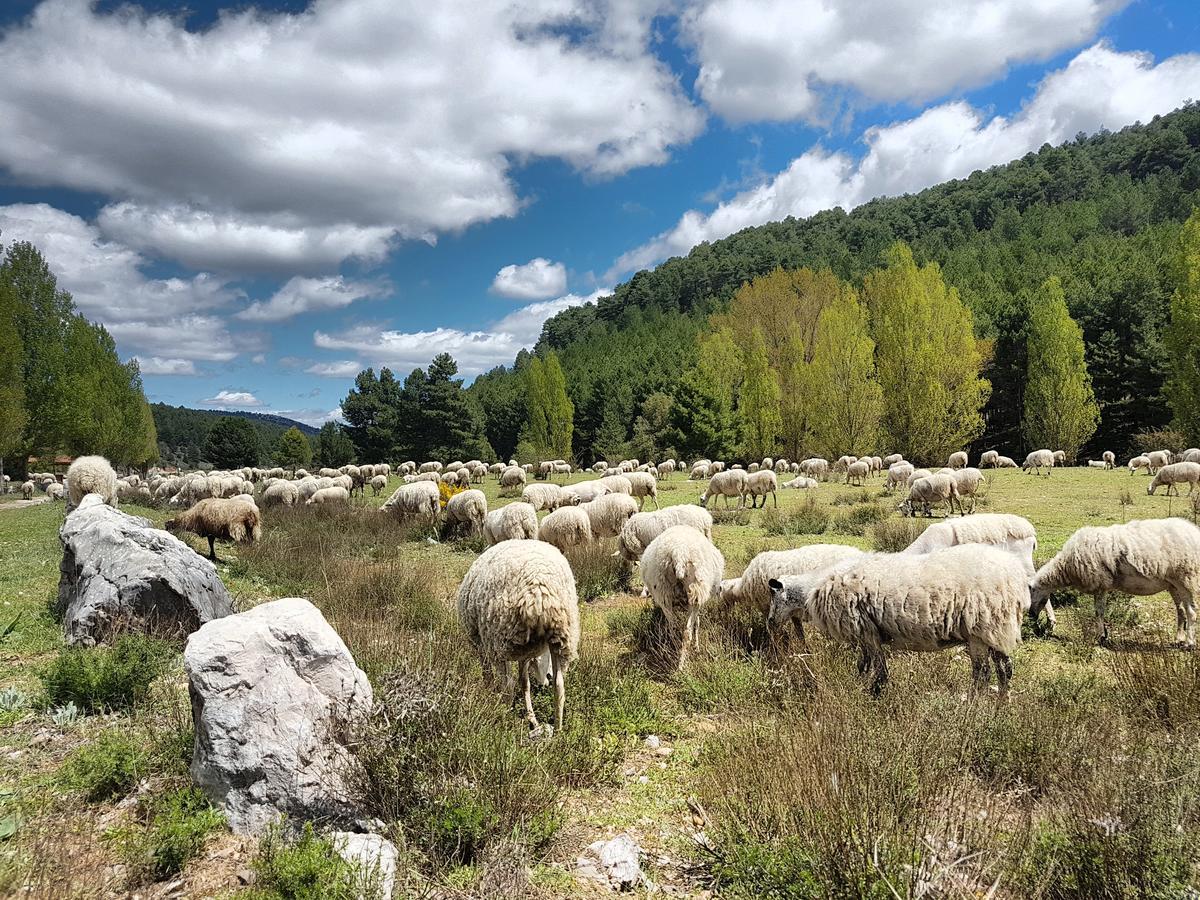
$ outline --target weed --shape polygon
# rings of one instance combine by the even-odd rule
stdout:
[[[66,728],[80,719],[83,713],[73,701],[69,701],[65,704],[55,708],[50,712],[50,718],[54,725],[61,730]]]
[[[876,502],[871,502],[866,504],[857,505],[836,517],[831,527],[833,531],[843,534],[856,535],[866,534],[870,526],[886,519],[890,514],[888,510]]]
[[[317,836],[310,822],[306,824],[297,835],[289,837],[282,828],[273,828],[262,840],[257,857],[253,864],[257,877],[255,888],[248,895],[254,900],[353,900],[364,897],[379,897],[380,886],[367,883],[361,870],[341,857],[330,842]]]
[[[223,826],[224,818],[197,787],[186,787],[143,804],[144,822],[112,830],[107,836],[116,846],[135,881],[147,879],[158,881],[180,872],[186,863],[200,853],[209,836]]]
[[[128,709],[146,697],[151,682],[165,670],[175,651],[172,644],[140,634],[131,634],[120,637],[112,648],[64,648],[40,675],[48,704],[55,707],[71,702],[88,713]]]
[[[0,711],[9,712],[20,710],[30,706],[30,699],[29,695],[17,688],[10,686],[0,691]]]
[[[626,587],[629,579],[629,570],[623,560],[615,554],[615,543],[609,540],[592,542],[571,547],[565,553],[575,577],[578,599],[582,602],[588,602]]]
[[[772,509],[763,513],[761,520],[762,527],[768,534],[787,535],[822,534],[830,528],[832,516],[828,509],[817,502],[815,498],[809,497],[801,504],[791,509]]]
[[[893,553],[902,551],[916,540],[931,523],[926,520],[920,520],[913,518],[902,517],[885,519],[872,525],[869,530],[872,546],[876,551]]]

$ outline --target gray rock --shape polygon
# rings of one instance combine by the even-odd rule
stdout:
[[[127,629],[161,634],[182,636],[193,632],[202,624],[233,613],[232,600],[212,564],[172,534],[153,527],[149,521],[104,504],[98,495],[86,495],[78,508],[66,517],[59,534],[63,547],[56,612],[62,617],[67,644],[91,646]]]
[[[398,851],[393,843],[379,835],[347,832],[335,832],[330,835],[331,845],[341,857],[359,868],[368,886],[375,889],[370,895],[385,900],[390,900],[394,890]]]
[[[344,744],[347,722],[369,711],[373,693],[365,674],[356,666],[346,646],[315,606],[300,597],[267,602],[249,611],[207,623],[189,637],[184,653],[195,731],[191,776],[210,798],[224,807],[230,826],[235,833],[260,834],[283,813],[294,819],[328,819],[351,822],[357,817],[347,797],[346,778],[356,761]]]
[[[607,841],[597,841],[587,847],[587,853],[578,859],[576,870],[577,876],[604,884],[617,891],[629,890],[646,881],[640,865],[640,847],[630,834],[622,834]]]

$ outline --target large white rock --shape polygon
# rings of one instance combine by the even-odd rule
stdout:
[[[348,720],[368,712],[373,698],[370,685],[343,642],[316,607],[304,598],[286,598],[263,604],[247,612],[210,622],[191,635],[183,652],[192,704],[195,738],[191,772],[196,783],[225,810],[231,829],[238,833],[260,833],[283,813],[294,819],[352,820],[355,814],[346,796],[345,777],[356,761],[343,744]]]
[[[139,630],[183,636],[196,630],[201,624],[232,614],[232,599],[218,576],[215,566],[173,535],[154,527],[147,519],[131,515],[105,504],[98,495],[90,494],[66,518],[58,534],[63,545],[57,606],[68,644],[91,646],[122,630]]]
[[[379,900],[391,900],[394,889],[398,852],[395,844],[379,835],[347,832],[334,832],[330,837],[331,844],[340,856],[358,868],[369,885],[375,889]]]

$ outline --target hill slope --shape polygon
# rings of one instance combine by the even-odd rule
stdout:
[[[265,452],[269,454],[285,431],[295,426],[310,438],[318,433],[318,428],[278,415],[245,411],[227,411],[196,409],[153,402],[151,408],[160,444],[165,444],[173,457],[192,466],[201,458],[201,450],[210,429],[220,418],[233,417],[246,419],[255,426]]]

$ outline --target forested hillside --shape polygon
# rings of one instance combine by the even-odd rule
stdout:
[[[1167,362],[1164,341],[1181,225],[1200,200],[1200,107],[1191,105],[1154,121],[1042,149],[1019,160],[908,196],[876,200],[848,213],[838,209],[748,229],[637,274],[598,303],[569,309],[546,322],[536,353],[557,353],[574,409],[574,454],[581,460],[639,450],[638,419],[661,408],[663,395],[675,399],[684,373],[697,362],[698,335],[711,330],[710,316],[725,309],[743,284],[778,269],[826,271],[853,289],[862,289],[865,275],[885,265],[888,251],[898,242],[908,245],[918,266],[933,262],[971,312],[982,358],[982,375],[992,384],[976,446],[997,445],[1015,453],[1026,449],[1021,427],[1024,410],[1030,304],[1056,275],[1071,316],[1082,330],[1087,368],[1100,414],[1099,426],[1082,451],[1107,448],[1125,453],[1137,431],[1165,427],[1172,417],[1163,393]],[[525,418],[524,355],[513,366],[496,369],[478,379],[469,391],[484,411],[488,440],[502,456],[512,453]],[[803,401],[783,391],[780,403]]]
[[[196,409],[153,402],[151,409],[157,431],[160,451],[163,461],[192,467],[204,459],[203,449],[210,430],[221,419],[231,417],[245,419],[255,427],[264,455],[260,461],[264,463],[272,461],[270,456],[284,432],[294,427],[310,438],[319,432],[311,426],[278,415],[241,411],[223,411]]]

